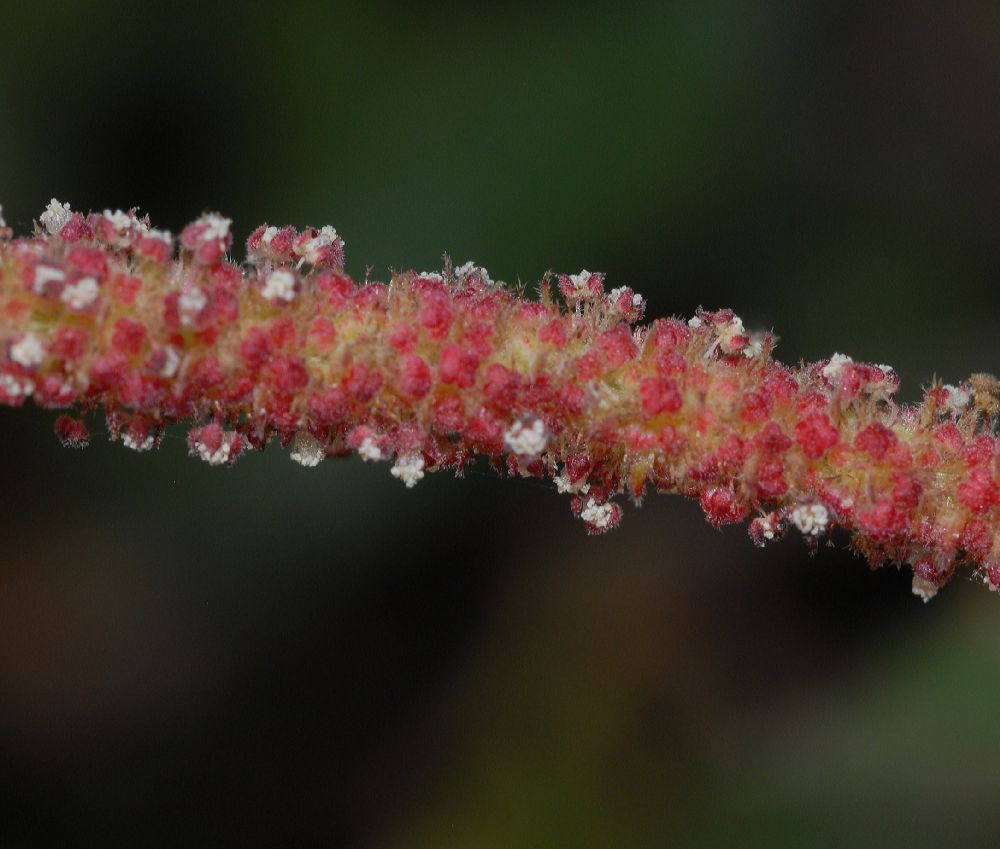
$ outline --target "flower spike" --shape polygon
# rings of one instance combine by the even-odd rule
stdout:
[[[137,452],[158,447],[167,423],[187,421],[190,454],[212,465],[227,465],[276,437],[303,467],[355,452],[368,462],[389,461],[391,474],[408,487],[441,468],[459,471],[478,455],[512,475],[551,479],[590,534],[603,534],[622,522],[622,497],[638,502],[649,489],[698,499],[709,521],[717,526],[748,520],[752,541],[761,546],[795,527],[812,548],[839,527],[874,568],[892,562],[913,568],[913,592],[926,601],[965,563],[992,589],[1000,591],[1000,491],[996,426],[1000,402],[1000,381],[980,374],[959,385],[933,385],[916,406],[895,403],[899,378],[890,366],[860,363],[843,354],[792,369],[773,358],[774,335],[748,331],[733,310],[701,311],[687,321],[669,317],[640,325],[647,302],[628,286],[605,291],[604,275],[587,271],[545,277],[539,302],[518,296],[472,262],[437,273],[408,271],[358,285],[344,270],[344,241],[335,229],[261,226],[248,239],[246,264],[231,262],[231,220],[209,212],[183,229],[178,240],[131,212],[80,213],[53,198],[30,236],[15,239],[0,217],[0,403],[79,411],[58,417],[55,433],[66,446],[84,447],[90,440],[81,413],[103,409],[112,437]]]

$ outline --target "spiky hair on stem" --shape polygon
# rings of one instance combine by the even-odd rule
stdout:
[[[838,527],[850,534],[851,547],[875,568],[890,563],[912,567],[914,592],[926,601],[965,563],[992,589],[1000,589],[1000,528],[996,425],[1000,384],[988,375],[974,375],[961,385],[934,384],[914,406],[895,402],[899,379],[891,367],[857,362],[842,353],[794,369],[775,360],[771,332],[749,333],[732,310],[700,311],[691,319],[665,318],[641,324],[646,302],[628,286],[607,291],[600,273],[546,274],[537,301],[517,295],[472,262],[434,272],[400,271],[387,282],[356,283],[344,271],[344,242],[334,229],[260,226],[248,238],[246,262],[232,262],[230,219],[205,213],[175,237],[129,211],[82,214],[53,199],[29,236],[16,239],[0,218],[0,403],[75,410],[58,418],[55,430],[66,446],[87,445],[86,412],[103,409],[112,439],[140,452],[157,447],[169,422],[189,422],[189,453],[213,465],[227,465],[276,437],[304,467],[357,452],[365,461],[391,463],[391,474],[410,488],[434,470],[461,470],[475,457],[486,456],[501,474],[551,479],[590,534],[606,533],[622,521],[621,496],[638,503],[648,489],[696,498],[714,526],[748,520],[751,539],[760,546],[795,526],[812,548]]]

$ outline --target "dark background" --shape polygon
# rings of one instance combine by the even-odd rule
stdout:
[[[190,459],[178,434],[150,457],[98,440],[84,453],[59,448],[49,412],[0,409],[0,846],[318,846],[469,849],[701,846],[786,847],[992,846],[1000,825],[1000,599],[960,577],[926,607],[909,593],[909,576],[890,568],[873,574],[838,542],[811,559],[798,538],[756,551],[741,528],[712,531],[694,503],[653,495],[608,538],[589,539],[552,487],[475,470],[461,480],[437,474],[408,492],[382,466],[344,460],[302,470],[276,445],[223,471]],[[18,3],[0,0],[0,197],[8,223],[25,233],[52,195],[81,209],[137,206],[174,232],[207,208],[233,216],[238,243],[259,223],[334,224],[346,238],[349,271],[439,268],[442,253],[483,263],[497,279],[534,281],[546,270],[597,269],[647,295],[651,317],[730,305],[753,327],[774,327],[786,363],[840,352],[897,367],[909,401],[931,380],[1000,368],[1000,7],[995,3],[653,3],[612,12],[609,5],[392,5]]]

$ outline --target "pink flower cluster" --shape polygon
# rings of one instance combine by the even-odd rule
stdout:
[[[386,461],[399,481],[412,487],[431,471],[462,468],[479,455],[510,475],[551,479],[590,533],[604,533],[621,523],[623,497],[638,502],[649,488],[697,498],[711,524],[749,521],[750,537],[761,546],[795,527],[813,547],[839,527],[874,568],[890,562],[912,567],[914,592],[927,600],[965,563],[993,589],[1000,589],[1000,491],[994,426],[1000,403],[1000,383],[978,374],[959,386],[934,385],[917,406],[896,404],[897,376],[890,367],[856,362],[842,354],[795,369],[772,359],[773,335],[748,332],[732,310],[702,311],[688,321],[671,318],[640,325],[646,302],[627,286],[608,291],[601,274],[554,275],[541,281],[539,301],[519,297],[472,263],[434,273],[403,272],[386,282],[355,283],[344,271],[344,242],[333,228],[260,227],[249,237],[245,264],[232,263],[230,220],[207,213],[174,237],[131,212],[80,213],[52,200],[31,237],[15,239],[0,218],[0,403],[77,410],[58,419],[55,430],[66,446],[83,447],[90,440],[83,414],[101,407],[112,437],[137,452],[157,447],[168,422],[189,421],[189,453],[213,465],[227,465],[276,436],[302,466],[356,453],[367,461]]]

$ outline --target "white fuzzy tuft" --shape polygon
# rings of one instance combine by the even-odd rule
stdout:
[[[374,438],[370,436],[365,436],[357,450],[362,459],[367,462],[376,462],[384,459],[383,453]]]
[[[945,407],[952,415],[957,416],[962,414],[967,407],[971,400],[971,393],[967,387],[956,386],[948,384],[942,387],[947,394],[945,402]]]
[[[569,493],[578,493],[586,495],[590,489],[590,485],[583,480],[575,484],[571,482],[567,473],[565,471],[552,478],[560,494]]]
[[[418,454],[400,455],[390,470],[393,476],[405,483],[407,488],[413,488],[424,476],[424,462],[423,457]]]
[[[518,456],[528,458],[540,455],[544,450],[548,441],[548,434],[544,423],[541,419],[535,418],[524,421],[516,422],[505,432],[505,442],[509,450]]]
[[[759,525],[762,537],[766,540],[771,540],[775,539],[776,533],[776,527],[771,514],[765,516],[759,517]]]
[[[35,368],[43,363],[45,356],[45,349],[41,341],[33,334],[28,333],[10,347],[10,356],[13,361],[27,368]]]
[[[815,537],[823,533],[826,529],[829,522],[829,512],[823,504],[816,503],[807,505],[801,505],[792,510],[789,516],[790,521],[803,535]]]
[[[587,523],[598,529],[606,529],[610,523],[614,513],[614,506],[608,503],[599,504],[591,497],[580,514],[580,518]]]
[[[52,198],[44,211],[40,216],[39,221],[50,235],[54,235],[58,234],[65,224],[71,219],[73,214],[69,204],[60,203],[57,199]]]
[[[490,286],[494,283],[487,270],[470,260],[465,263],[454,270],[455,276],[459,279],[464,279],[473,274],[477,274],[485,285]]]
[[[155,438],[149,434],[142,442],[138,442],[130,433],[125,433],[121,441],[125,447],[140,452],[144,452],[149,450],[155,445]]]
[[[339,239],[336,229],[328,225],[321,228],[317,235],[302,242],[295,247],[295,251],[306,263],[315,264],[322,258],[322,250],[332,245]],[[265,240],[269,231],[265,231]],[[275,228],[267,228],[272,231]]]
[[[206,241],[213,239],[225,239],[229,234],[232,221],[230,219],[214,213],[210,213],[201,217],[196,223],[206,225],[205,229],[200,235],[201,240]]]
[[[912,581],[912,593],[920,598],[925,604],[937,594],[938,588],[935,584],[915,574]]]
[[[580,272],[581,273],[568,275],[573,288],[575,297],[586,298],[593,296],[589,284],[593,274],[585,269]]]
[[[271,302],[280,301],[287,303],[295,298],[295,276],[289,271],[283,269],[274,271],[269,274],[261,291],[262,297]]]
[[[194,286],[181,293],[178,303],[178,307],[181,324],[187,327],[193,325],[197,317],[207,304],[207,297],[199,287]]]
[[[92,277],[84,277],[72,284],[66,286],[60,296],[62,301],[72,310],[81,311],[93,304],[99,296],[99,289],[97,281]]]
[[[61,283],[66,279],[66,275],[61,269],[50,266],[39,264],[35,269],[33,288],[36,294],[43,295],[46,286],[50,283]]]
[[[196,442],[194,446],[200,458],[207,463],[214,466],[223,465],[229,461],[232,448],[232,440],[224,438],[219,447],[213,451],[205,443],[200,441]]]
[[[172,378],[176,373],[180,363],[180,356],[176,348],[167,345],[164,349],[164,361],[162,366],[159,371],[159,375],[166,378]]]
[[[822,368],[822,375],[834,385],[838,384],[842,375],[844,368],[854,362],[851,357],[836,352],[830,359],[826,366]]]
[[[316,467],[326,456],[325,446],[312,434],[303,431],[296,434],[290,456],[292,460],[305,467]]]
[[[21,378],[5,373],[0,373],[0,391],[9,398],[17,399],[17,398],[30,396],[34,391],[35,385],[32,380],[25,378]]]

